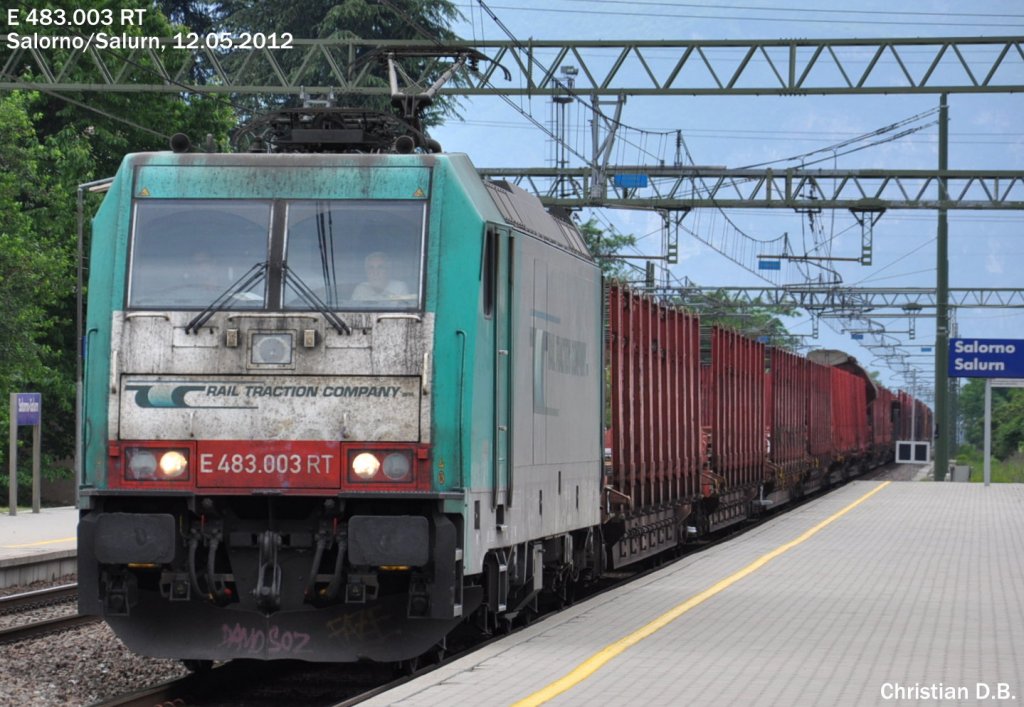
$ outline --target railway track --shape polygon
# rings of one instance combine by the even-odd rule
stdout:
[[[394,671],[386,666],[358,664],[302,664],[290,666],[256,661],[236,660],[222,666],[98,703],[97,707],[148,707],[155,704],[222,705],[276,705],[286,703],[340,707],[352,707],[445,664],[465,657],[473,652],[558,613],[559,609],[550,608],[535,616],[526,611],[510,625],[504,623],[489,637],[459,638],[456,633],[449,644],[450,654],[434,664],[403,664]],[[727,542],[776,517],[781,511],[775,510],[723,530],[708,538],[681,546],[677,553],[639,564],[632,569],[608,573],[584,590],[565,606],[587,601],[658,571],[680,559]],[[828,492],[823,489],[787,506],[787,510],[798,507]]]
[[[0,615],[2,615],[69,602],[77,599],[77,584],[67,584],[53,587],[0,597]]]
[[[399,675],[389,666],[304,664],[238,660],[175,680],[155,685],[132,693],[110,698],[97,704],[140,707],[158,704],[219,705],[278,705],[283,703],[317,705],[354,705],[428,672],[438,665],[461,658],[484,646],[524,627],[527,621],[523,620],[501,628],[497,634],[470,644],[461,640],[449,643],[450,657],[441,663],[422,666],[402,666],[406,671],[415,670],[413,675]],[[675,561],[677,557],[664,557],[661,562],[653,562],[629,572],[611,573],[577,598],[577,602],[584,601],[656,571]],[[731,528],[700,542],[689,543],[679,551],[682,556],[698,553],[730,540],[776,517],[782,508]],[[889,475],[900,469],[890,464],[859,478]],[[790,511],[828,491],[814,493],[786,507]],[[534,618],[541,621],[552,613],[545,613]]]
[[[13,595],[0,598],[0,616],[29,612],[71,602],[77,598],[77,584],[70,584]],[[22,623],[0,629],[0,644],[19,641],[98,622],[100,618],[93,616],[84,616],[70,615]]]
[[[298,661],[265,663],[260,661],[238,659],[214,668],[96,703],[96,707],[150,707],[154,705],[244,705],[248,707],[275,707],[282,704],[301,704],[313,707],[333,705],[354,705],[409,680],[410,676],[397,677],[388,667],[362,664],[338,664],[302,663]]]

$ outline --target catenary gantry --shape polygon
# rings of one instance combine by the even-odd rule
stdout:
[[[807,169],[738,169],[698,166],[608,166],[600,168],[480,168],[482,177],[511,181],[540,196],[546,204],[574,208],[593,206],[659,209],[719,208],[778,208],[809,209],[842,208],[867,211],[891,209],[991,209],[1018,210],[1024,208],[1024,172],[1013,170]],[[941,181],[946,180],[946,198],[941,197]]]
[[[936,288],[895,288],[827,287],[808,285],[793,285],[782,287],[709,287],[689,286],[666,288],[657,292],[667,296],[681,296],[685,298],[707,294],[722,294],[734,300],[768,306],[794,306],[810,311],[858,311],[862,314],[873,309],[891,308],[900,309],[906,314],[912,315],[936,307]],[[949,288],[949,306],[963,308],[1024,308],[1024,289],[1008,288]]]
[[[464,41],[445,44],[445,49],[468,52],[479,59],[479,71],[465,73],[463,82],[446,86],[440,92],[455,95],[551,96],[567,92],[557,73],[566,62],[579,68],[574,91],[584,95],[854,95],[908,93],[1004,93],[1024,90],[1024,36],[853,39],[518,41]],[[386,41],[336,38],[320,39],[274,39],[276,47],[238,48],[236,39],[224,34],[179,38],[160,38],[161,47],[100,51],[83,33],[79,47],[56,53],[6,43],[0,53],[0,89],[33,87],[54,90],[144,92],[180,92],[184,89],[226,94],[272,94],[329,93],[387,95],[388,87],[365,82],[378,58],[403,50],[440,55],[421,64],[422,73],[413,79],[424,85],[450,64],[451,52],[440,52],[436,43],[425,41]],[[194,76],[207,77],[197,85]]]

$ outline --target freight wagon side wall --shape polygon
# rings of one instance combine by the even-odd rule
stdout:
[[[914,399],[913,404],[916,408],[916,414],[914,418],[914,425],[915,439],[921,441],[930,441],[932,438],[932,433],[933,427],[931,410],[921,401]]]
[[[837,368],[832,368],[832,408],[834,428],[833,433],[834,451],[843,458],[859,455],[865,449],[868,442],[867,417],[867,400],[866,391],[862,381],[858,377]]]
[[[832,394],[831,371],[828,367],[809,361],[807,365],[808,375],[808,393],[807,400],[808,422],[808,441],[810,454],[817,459],[822,459],[830,455],[833,447]]]
[[[867,453],[871,445],[871,432],[869,427],[868,406],[868,391],[863,379],[858,376],[853,376],[851,404],[855,413],[856,447],[862,455]]]
[[[849,375],[834,367],[831,371],[832,403],[833,433],[834,451],[837,455],[845,457],[854,450],[856,443],[855,423],[853,417],[853,412],[850,408],[849,403],[850,392],[849,385]]]
[[[892,392],[884,388],[879,388],[877,396],[871,405],[871,427],[873,444],[877,447],[888,447],[892,445],[894,438],[892,412],[892,405],[893,397]]]
[[[911,440],[913,433],[913,398],[904,391],[899,391],[898,396],[899,407],[898,440]]]
[[[613,490],[612,500],[628,497],[636,510],[692,498],[697,492],[701,464],[700,425],[700,398],[699,321],[697,317],[613,284],[607,292],[608,334],[609,395],[611,418],[611,466],[608,480]]]
[[[769,400],[770,458],[774,464],[789,468],[806,460],[808,451],[808,412],[809,362],[804,358],[780,349],[772,349],[770,353],[770,383],[765,387]]]
[[[728,489],[759,483],[764,478],[766,454],[764,399],[764,345],[727,329],[714,327],[712,331],[711,372],[714,390],[714,411],[711,434],[712,456],[711,462],[712,470],[724,478]]]

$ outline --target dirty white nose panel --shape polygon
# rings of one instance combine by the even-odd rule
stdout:
[[[287,376],[220,377],[208,376],[135,376],[125,375],[120,388],[120,437],[127,440],[184,440],[198,438],[210,440],[305,440],[420,441],[420,376]]]

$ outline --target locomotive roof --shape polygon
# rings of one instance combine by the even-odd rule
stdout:
[[[345,165],[362,166],[391,166],[397,163],[430,167],[443,160],[449,161],[464,183],[479,179],[473,166],[466,156],[458,153],[446,153],[442,155],[387,155],[296,153],[269,155],[265,153],[196,153],[178,154],[167,152],[131,154],[125,164],[149,165],[226,167],[231,166],[247,167],[288,166],[331,167]],[[507,224],[521,230],[588,261],[594,261],[589,248],[575,225],[569,220],[550,213],[536,196],[507,181],[476,181],[484,186],[490,201]]]
[[[483,182],[492,199],[507,223],[560,247],[588,260],[593,259],[586,244],[577,228],[571,222],[557,217],[545,209],[538,198],[517,186],[503,180]]]

